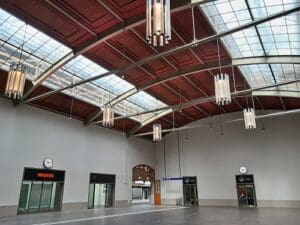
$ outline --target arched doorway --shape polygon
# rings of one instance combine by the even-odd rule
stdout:
[[[140,164],[132,168],[132,202],[133,204],[144,203],[144,204],[153,202],[153,194],[152,196],[153,190],[153,186],[155,179],[155,170],[149,166],[148,165]]]

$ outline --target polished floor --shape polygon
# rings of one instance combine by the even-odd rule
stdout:
[[[54,213],[28,215],[24,215],[16,217],[0,218],[0,225],[53,225],[65,224],[74,225],[159,225],[241,225],[300,225],[300,209],[258,208],[260,209],[240,209],[232,207],[194,207],[190,208],[180,207],[158,207],[147,205],[138,205],[128,208],[99,209],[91,210],[86,210],[74,212]]]

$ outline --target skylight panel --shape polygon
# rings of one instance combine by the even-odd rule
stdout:
[[[286,16],[275,19],[257,26],[257,32],[253,27],[225,36],[222,40],[233,58],[251,57],[267,55],[300,55],[300,13],[298,12]],[[252,21],[250,12],[244,0],[225,0],[209,3],[201,6],[206,14],[210,22],[216,30],[216,32],[222,32]],[[272,72],[269,65],[251,65],[247,66],[241,66],[240,68],[251,87],[256,87],[264,84],[266,85],[287,80],[291,78],[285,74],[292,74],[292,67],[295,68],[295,66],[286,65],[286,69],[281,66],[279,70],[275,65],[271,65]],[[254,19],[258,19],[264,17],[286,10],[291,9],[300,5],[300,0],[254,0],[248,2]],[[231,12],[229,6],[231,4]],[[259,35],[261,39],[260,43]],[[294,74],[298,72],[294,71]],[[272,75],[274,73],[274,79]]]
[[[277,82],[279,82],[279,83],[293,80],[298,79],[300,78],[300,65],[296,64],[272,64],[271,66],[276,78]]]
[[[25,40],[23,48],[22,59],[23,63],[27,66],[26,74],[27,79],[34,80],[61,58],[71,52],[71,49],[67,47],[29,25],[26,26],[24,22],[1,9],[0,10],[0,68],[8,70],[10,64],[19,60],[21,47],[23,44],[23,40]],[[113,74],[91,82],[72,88],[62,92],[76,99],[84,101],[96,106],[100,107],[109,102],[114,98],[135,87],[117,75]],[[54,73],[41,84],[55,90],[94,76],[107,72],[107,70],[94,62],[85,57],[80,55],[73,59],[62,68]],[[115,105],[115,110],[117,114],[122,115],[134,114],[139,112],[143,112],[148,109],[155,109],[166,105],[143,91],[134,96],[130,99],[125,100]],[[137,117],[132,117],[138,121],[142,121],[150,115],[144,115]]]
[[[260,64],[258,65],[249,65],[241,66],[239,67],[242,72],[250,85],[252,88],[257,87],[259,87],[274,84],[274,79],[272,75],[271,71],[268,65],[269,64]]]
[[[215,28],[217,32],[222,32],[242,25],[251,22],[252,20],[246,4],[244,0],[235,0],[233,1],[219,1],[207,4],[202,6],[210,21]],[[253,27],[226,36],[222,39],[225,45],[229,51],[233,58],[247,57],[258,56],[262,56],[264,53],[255,30]]]
[[[129,97],[128,100],[135,103],[139,105],[144,109],[147,110],[151,110],[164,107],[167,106],[167,105],[147,93],[143,91],[141,91]]]
[[[0,32],[1,54],[2,54],[0,67],[7,70],[11,62],[16,62],[20,55],[20,50],[24,41],[23,51],[23,55],[22,59],[26,61],[28,69],[27,73],[30,73],[29,79],[33,79],[40,75],[44,71],[51,66],[51,65],[71,51],[71,49],[63,45],[31,26],[26,24],[22,21],[1,9],[0,10]]]

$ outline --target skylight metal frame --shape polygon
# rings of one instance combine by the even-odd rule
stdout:
[[[288,42],[281,42],[285,48],[288,45],[291,50],[289,51],[271,51],[270,47],[276,46],[275,37],[280,40],[281,38],[281,33],[275,33],[278,32],[288,32],[288,28],[284,29],[284,25],[288,26],[287,21],[290,21],[300,17],[300,12],[295,12],[295,13],[281,17],[265,23],[257,25],[250,30],[247,31],[247,35],[241,32],[237,32],[236,34],[222,38],[222,40],[233,59],[241,56],[242,52],[246,55],[260,56],[261,55],[267,56],[284,55],[300,55],[300,21],[298,18],[298,22],[292,21],[291,26],[297,24],[298,33],[297,38],[297,42],[290,42],[290,44],[286,44]],[[275,1],[265,0],[254,1],[242,0],[235,0],[233,1],[225,0],[220,1],[201,6],[213,27],[215,27],[217,32],[225,31],[231,28],[235,25],[240,25],[247,22],[249,20],[254,20],[263,16],[267,16],[280,11],[295,7],[300,5],[300,0],[294,0],[293,2],[290,0],[282,0],[280,4]],[[252,65],[239,67],[243,74],[252,88],[258,85],[262,82],[266,84],[276,83],[279,75],[274,72],[271,65],[265,64],[267,65]],[[226,17],[226,12],[233,15],[233,24],[228,23],[231,21],[226,21],[227,25],[222,18]],[[253,47],[257,49],[256,54],[248,52],[246,51]],[[237,18],[241,11],[245,20],[238,20]],[[291,47],[297,43],[298,48],[294,51]],[[273,30],[275,24],[279,27]],[[269,43],[271,39],[275,43]],[[236,45],[237,41],[239,41],[240,45]],[[288,33],[287,36],[294,35]],[[291,54],[293,50],[295,54]],[[299,48],[299,54],[297,54]]]
[[[28,78],[34,83],[43,71],[52,69],[57,61],[53,56],[54,55],[61,57],[65,55],[73,57],[71,49],[68,48],[34,28],[1,9],[0,10],[0,31],[2,31],[0,37],[0,45],[2,50],[0,53],[0,68],[8,70],[9,65],[19,57],[20,51],[20,46],[18,46],[18,36],[24,36],[26,26],[25,45],[23,59],[26,63],[29,69],[27,70]],[[78,100],[82,100],[97,107],[103,107],[105,103],[119,94],[135,86],[130,84],[126,81],[113,74],[103,78],[62,92]],[[54,89],[60,88],[73,83],[81,81],[100,72],[108,72],[104,68],[82,56],[78,56],[72,60],[68,57],[62,68],[58,70],[46,80],[44,80],[42,84],[49,88]],[[166,106],[165,104],[149,96],[145,93],[141,93],[145,96],[148,96],[148,105],[144,104],[139,104],[139,99],[126,100],[116,105],[116,112],[122,115],[135,113],[154,108],[150,106],[151,102],[159,107]],[[139,121],[147,118],[143,116],[132,118]],[[44,50],[40,54],[38,51],[47,45],[48,52]],[[35,45],[36,36],[44,40],[40,40]],[[48,60],[47,56],[52,56]],[[51,47],[49,44],[56,45]],[[39,53],[39,55],[34,54]]]

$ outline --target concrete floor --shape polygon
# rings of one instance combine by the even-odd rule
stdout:
[[[115,225],[119,224],[124,225],[152,225],[156,224],[167,225],[300,225],[300,209],[286,209],[270,208],[248,209],[240,209],[232,207],[195,207],[191,208],[175,207],[158,207],[147,205],[138,205],[128,208],[119,208],[105,209],[87,210],[74,212],[54,213],[28,215],[24,215],[16,217],[0,218],[0,225],[50,225],[55,224],[84,225]]]

